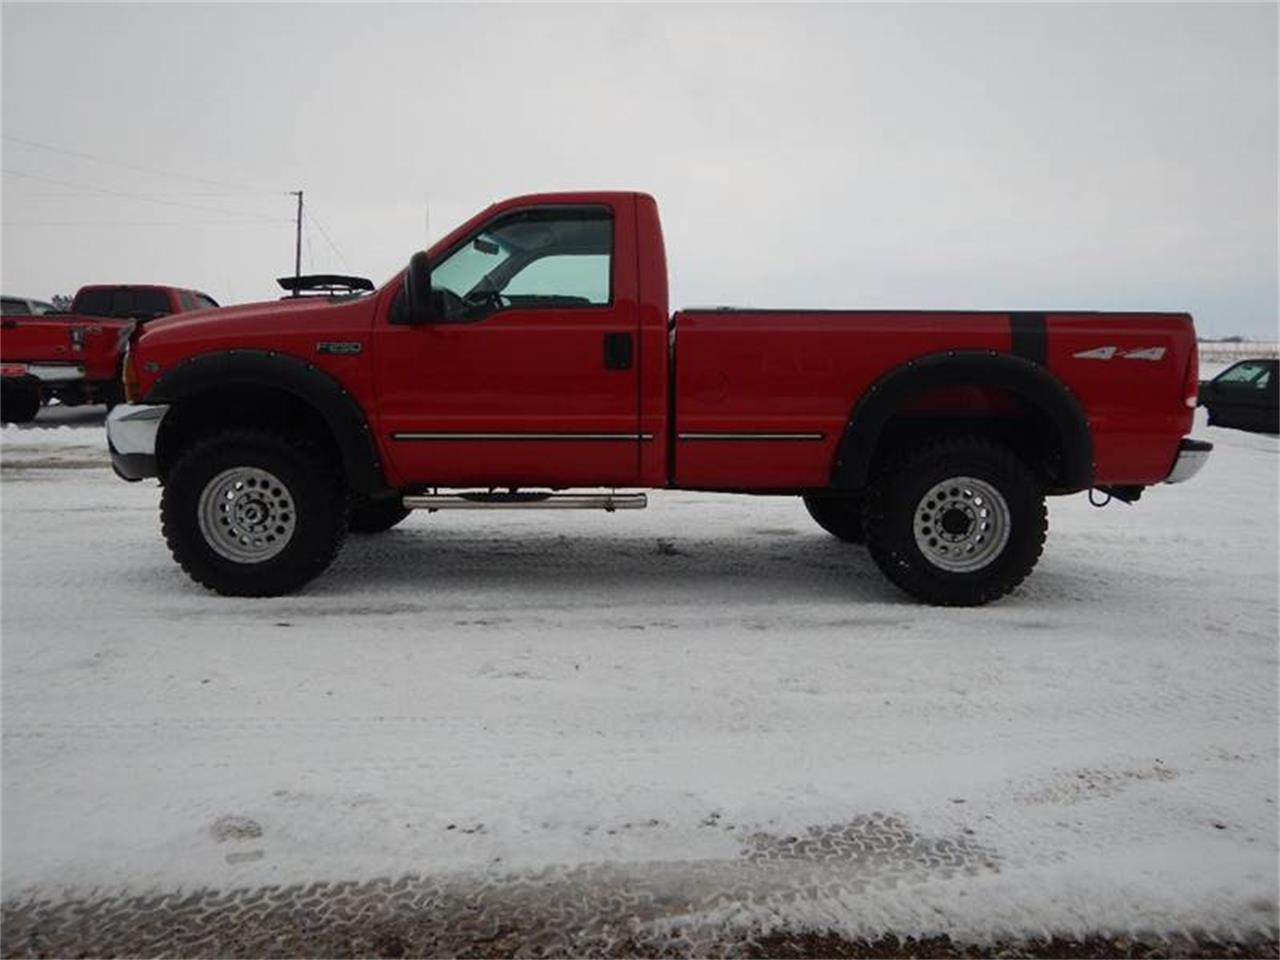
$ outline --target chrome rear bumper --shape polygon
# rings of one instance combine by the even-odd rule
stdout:
[[[6,364],[6,368],[12,368],[15,372],[5,374],[5,379],[32,379],[45,383],[65,383],[83,380],[85,376],[84,366],[78,364],[36,363],[19,363]]]
[[[1187,481],[1197,474],[1207,461],[1213,447],[1212,443],[1188,438],[1184,438],[1180,443],[1178,452],[1170,472],[1164,483],[1178,483]]]

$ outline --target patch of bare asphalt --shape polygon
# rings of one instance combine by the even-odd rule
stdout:
[[[933,837],[920,834],[898,817],[875,814],[790,835],[750,833],[737,860],[588,865],[502,875],[408,876],[368,881],[51,899],[38,894],[6,900],[0,929],[0,952],[7,957],[100,956],[247,957],[357,956],[508,957],[579,956],[749,957],[1052,956],[1275,956],[1274,940],[1227,944],[1188,934],[1167,940],[1059,939],[967,946],[945,938],[853,940],[822,930],[795,930],[783,921],[808,903],[851,905],[862,892],[1000,871],[1000,855],[964,835]],[[261,829],[253,821],[226,816],[212,828],[218,840],[255,840]]]

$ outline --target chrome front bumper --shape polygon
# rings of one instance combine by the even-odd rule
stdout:
[[[1164,483],[1180,483],[1188,480],[1197,474],[1207,461],[1213,448],[1212,443],[1185,438],[1181,442],[1171,470]]]
[[[160,425],[169,408],[165,405],[122,404],[113,408],[107,418],[107,436],[113,469],[123,480],[134,481],[158,475],[155,455],[156,439]]]

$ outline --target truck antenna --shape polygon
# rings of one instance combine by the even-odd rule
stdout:
[[[297,197],[296,225],[295,234],[295,281],[299,279],[301,275],[302,218],[303,214],[303,190],[289,191]],[[299,297],[301,288],[300,284],[295,284],[293,296]]]

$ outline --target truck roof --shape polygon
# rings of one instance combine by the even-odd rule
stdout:
[[[642,198],[654,201],[651,196],[639,191],[574,191],[570,192],[551,192],[527,194],[503,199],[490,205],[432,244],[427,252],[433,259],[449,249],[483,223],[511,208],[524,208],[542,205],[605,205],[616,206],[626,201]]]
[[[89,284],[81,286],[77,292],[77,296],[81,293],[89,291],[106,290],[120,290],[124,289],[135,290],[147,290],[193,292],[200,292],[191,288],[161,284],[110,283],[112,284]]]

